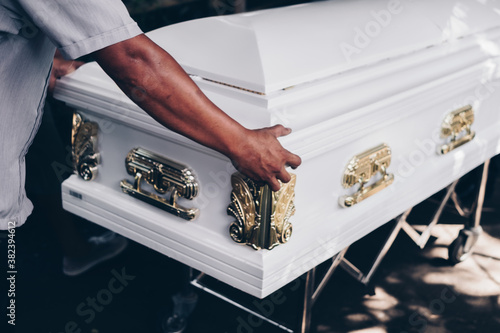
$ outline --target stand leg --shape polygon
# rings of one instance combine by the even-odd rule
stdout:
[[[464,229],[460,230],[458,237],[450,244],[448,252],[450,263],[455,264],[459,263],[467,259],[472,252],[472,250],[482,232],[480,224],[486,189],[490,160],[487,160],[484,164],[479,188],[476,195],[476,199],[473,214],[470,215],[469,220]]]
[[[389,250],[393,244],[401,229],[407,224],[406,220],[412,209],[411,208],[408,210],[395,220],[393,229],[382,246],[373,262],[369,272],[365,274],[347,259],[343,258],[340,264],[343,269],[349,274],[357,280],[365,285],[368,289],[368,293],[373,296],[374,290],[369,284],[373,275],[374,274]]]
[[[182,281],[181,284],[181,293],[184,295],[189,295],[193,293],[194,293],[194,289],[192,285],[191,286],[191,281],[193,278],[193,269],[190,267],[186,265],[182,265],[182,268],[180,273]]]
[[[312,298],[314,292],[315,276],[315,267],[306,273],[305,279],[305,283],[303,303],[303,309],[300,324],[300,329],[296,332],[305,333],[309,333],[310,329],[312,307],[313,303]]]
[[[180,272],[182,280],[180,291],[173,295],[172,299],[174,306],[171,314],[162,321],[162,333],[182,333],[186,329],[189,316],[195,308],[197,303],[198,297],[190,283],[192,275],[192,268],[183,265]]]
[[[473,220],[471,216],[471,227],[480,227],[480,221],[482,213],[482,209],[484,204],[484,200],[485,196],[489,170],[490,160],[487,160],[484,164],[483,169],[480,186],[478,191],[476,200],[477,204],[475,207],[475,211],[473,215]]]

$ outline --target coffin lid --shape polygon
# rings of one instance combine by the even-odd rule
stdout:
[[[443,0],[386,0],[382,1],[366,0],[335,0],[318,2],[220,17],[212,17],[185,22],[162,28],[148,34],[152,39],[174,56],[189,74],[245,89],[266,94],[303,83],[320,79],[375,62],[445,43],[449,43],[466,36],[497,26],[500,19],[500,1],[473,0],[469,1]]]

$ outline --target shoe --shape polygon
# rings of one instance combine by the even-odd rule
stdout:
[[[162,325],[162,333],[183,333],[185,330],[187,326],[187,322],[186,318],[179,316],[175,314],[166,319]]]
[[[172,296],[174,307],[171,315],[163,320],[161,325],[162,333],[183,333],[187,326],[188,322],[188,318],[192,312],[195,308],[198,300],[197,294],[193,292],[189,295],[183,295],[182,293],[178,293]]]
[[[101,262],[108,260],[118,255],[127,247],[128,243],[127,239],[110,231],[109,231],[99,236],[93,236],[88,239],[91,249],[89,254],[82,258],[77,258],[63,257],[63,274],[67,276],[75,276],[80,275]]]

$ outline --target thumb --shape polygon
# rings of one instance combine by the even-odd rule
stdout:
[[[290,134],[292,130],[289,128],[287,128],[280,124],[279,124],[269,128],[270,131],[276,138]]]

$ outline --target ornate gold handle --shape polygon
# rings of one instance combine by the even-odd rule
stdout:
[[[181,164],[141,148],[136,148],[129,152],[126,159],[126,167],[128,173],[135,176],[133,185],[125,179],[121,181],[120,185],[124,192],[145,202],[186,220],[194,220],[199,214],[199,210],[195,208],[184,208],[177,203],[178,198],[182,197],[190,200],[196,196],[198,192],[198,184],[191,170]],[[141,188],[142,180],[153,186],[156,192],[160,194],[170,193],[170,197],[166,198],[156,194],[146,191]]]
[[[257,184],[242,174],[236,173],[231,176],[231,181],[233,189],[231,195],[231,202],[227,209],[228,215],[231,215],[237,219],[230,225],[229,231],[231,237],[235,242],[247,244],[257,250],[264,249],[271,249],[280,244],[286,243],[290,239],[292,232],[292,225],[289,220],[295,212],[295,207],[294,202],[295,194],[294,190],[296,179],[295,175],[291,174],[292,178],[290,182],[282,185],[280,190],[276,192],[271,191],[268,185]]]
[[[73,115],[72,138],[72,155],[75,172],[85,181],[91,181],[97,176],[98,166],[100,157],[98,151],[98,146],[97,142],[98,134],[98,123],[87,121],[79,114],[75,112]]]
[[[441,137],[451,140],[448,143],[443,145],[439,148],[438,153],[442,155],[446,154],[455,149],[474,139],[476,133],[470,129],[475,120],[473,107],[469,105],[454,111],[447,115],[443,121],[441,128]]]
[[[344,188],[350,188],[358,184],[360,186],[356,194],[343,196],[339,198],[339,204],[343,207],[350,207],[364,200],[386,188],[394,182],[394,175],[386,172],[391,162],[391,149],[387,144],[382,144],[353,157],[346,167],[343,175],[342,184]],[[365,186],[369,181],[379,173],[381,174],[381,178],[370,186]]]

